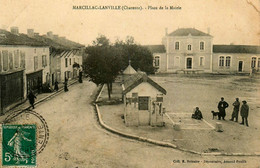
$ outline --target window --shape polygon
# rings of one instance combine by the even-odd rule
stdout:
[[[256,66],[256,57],[252,57],[251,66],[251,68],[255,68]]]
[[[189,43],[188,48],[188,50],[191,50],[191,45]]]
[[[149,97],[138,97],[139,110],[148,110]]]
[[[69,60],[71,66],[71,57]]]
[[[228,56],[226,58],[226,67],[230,67],[231,58],[232,57]]]
[[[175,50],[179,50],[179,42],[175,42]]]
[[[132,93],[132,101],[135,103],[137,103],[138,97],[138,93]]]
[[[19,50],[15,50],[14,53],[14,60],[15,68],[18,68],[19,66],[19,61],[20,63],[19,58]]]
[[[224,65],[224,56],[220,56],[219,59],[219,66],[223,67]]]
[[[176,56],[175,58],[174,56],[174,66],[179,67],[180,65],[180,57]]]
[[[200,42],[200,50],[204,50],[204,42]]]
[[[199,65],[202,66],[204,66],[204,57],[200,57],[199,61]]]
[[[156,56],[154,62],[155,67],[159,67],[160,62],[158,61],[160,61],[160,57],[158,56]]]
[[[13,69],[13,55],[10,51],[9,54],[9,69]]]
[[[42,55],[42,67],[46,67],[47,65],[47,59],[46,55]]]
[[[20,68],[25,68],[25,52],[20,52]]]
[[[38,68],[38,56],[34,56],[34,70],[37,70]]]
[[[258,68],[260,68],[260,58],[258,58]]]
[[[2,52],[3,58],[3,71],[7,71],[8,69],[8,51],[7,50],[3,50]]]
[[[34,49],[34,53],[36,54],[36,49]]]
[[[68,67],[68,60],[69,59],[65,58],[65,67]]]

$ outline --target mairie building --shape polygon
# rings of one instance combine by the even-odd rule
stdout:
[[[157,73],[215,73],[226,74],[243,73],[260,72],[260,46],[238,45],[213,45],[213,36],[208,32],[206,33],[201,31],[194,28],[180,28],[170,33],[166,33],[162,40],[162,45],[152,45],[146,46],[153,54],[154,61],[154,65]]]

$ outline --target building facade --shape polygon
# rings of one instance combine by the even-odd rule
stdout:
[[[27,36],[23,34],[19,34],[18,28],[12,27],[10,32],[4,30],[0,30],[0,63],[1,85],[1,109],[2,113],[3,113],[10,108],[16,104],[24,101],[27,96],[28,91],[31,89],[36,92],[38,92],[43,82],[48,82],[49,78],[49,47],[42,43],[32,39]]]
[[[221,73],[225,74],[230,73],[244,73],[259,72],[260,66],[260,61],[259,57],[260,51],[260,46],[236,45],[213,45],[212,43],[213,37],[209,33],[205,33],[200,31],[193,28],[182,28],[175,31],[169,34],[166,31],[166,35],[163,39],[163,45],[155,45],[147,46],[153,54],[154,60],[154,66],[158,73],[190,73],[188,72],[197,73]]]

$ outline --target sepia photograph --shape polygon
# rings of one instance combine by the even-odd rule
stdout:
[[[75,168],[197,168],[260,168],[260,17],[260,0],[122,0],[0,0],[0,154],[0,167]]]

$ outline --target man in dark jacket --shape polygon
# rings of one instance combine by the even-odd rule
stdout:
[[[234,106],[232,115],[230,121],[234,121],[233,120],[236,119],[235,121],[238,122],[238,116],[240,105],[239,98],[236,98],[236,100],[233,104],[233,106]]]
[[[203,117],[201,111],[200,112],[199,107],[196,107],[194,114],[192,114],[192,118],[200,120],[204,118]]]
[[[246,101],[244,100],[242,101],[243,105],[242,103],[240,114],[242,118],[242,123],[239,124],[245,125],[244,124],[244,120],[246,122],[246,126],[250,126],[248,124],[248,118],[247,120],[249,113],[249,106],[248,106]]]
[[[27,97],[28,97],[29,101],[29,103],[30,103],[32,108],[34,109],[34,105],[35,99],[37,99],[35,95],[33,93],[31,89],[30,91]]]
[[[226,101],[225,102],[223,97],[221,97],[221,100],[218,104],[218,108],[219,112],[218,119],[220,120],[222,116],[222,119],[225,120],[226,113],[225,110],[229,105]]]

